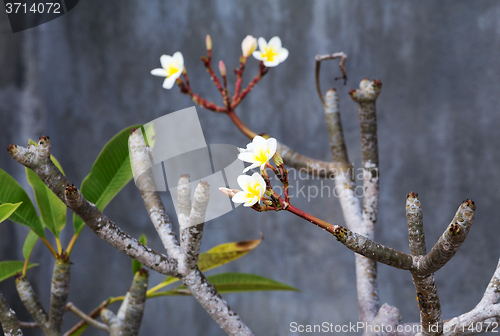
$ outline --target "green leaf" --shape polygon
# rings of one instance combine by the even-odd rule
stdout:
[[[24,242],[22,251],[23,253],[23,257],[28,260],[34,247],[38,239],[38,236],[31,230],[30,230]]]
[[[228,263],[242,257],[252,251],[258,246],[259,246],[263,239],[263,235],[260,239],[226,243],[217,246],[211,249],[204,253],[200,253],[198,264],[199,269],[203,272],[210,270]]]
[[[262,234],[260,239],[226,243],[218,245],[211,249],[199,255],[198,267],[202,273],[228,263],[244,256],[256,248],[263,240]],[[148,293],[152,293],[158,290],[176,282],[180,279],[169,276],[163,282],[149,290]]]
[[[23,203],[21,202],[19,202],[14,204],[10,203],[5,203],[0,205],[0,223],[7,219],[8,217],[12,215],[17,208]]]
[[[142,132],[146,145],[150,147],[152,149],[154,148],[155,144],[156,137],[154,127],[154,123],[149,123],[142,127]]]
[[[24,266],[24,262],[22,261],[2,261],[4,262],[0,262],[0,282],[5,280],[21,272]],[[27,269],[34,267],[39,265],[35,264],[29,263],[27,267]]]
[[[125,128],[117,134],[104,146],[92,167],[90,172],[85,178],[82,183],[81,192],[88,201],[94,203],[101,212],[107,205],[116,195],[133,177],[129,156],[128,145],[128,139],[132,128],[140,127],[140,125],[136,125]],[[73,221],[76,235],[80,233],[84,226],[83,221],[74,214]]]
[[[17,181],[6,172],[0,168],[0,204],[9,203],[15,203],[22,202],[18,209],[8,218],[14,222],[27,226],[35,232],[38,236],[45,237],[44,233],[44,229],[39,217],[29,197],[22,187],[17,182]]]
[[[272,279],[252,274],[242,273],[221,273],[207,277],[208,281],[213,285],[218,292],[222,294],[227,293],[259,291],[275,291],[279,290],[284,291],[301,291],[286,284],[276,281]],[[191,295],[190,291],[183,285],[167,291],[160,292],[149,294],[148,298],[161,296],[180,295]]]
[[[35,197],[42,219],[44,225],[57,237],[59,237],[60,233],[66,225],[66,214],[67,210],[66,206],[43,182],[35,172],[28,168],[26,168],[27,179],[33,190]],[[59,162],[51,154],[51,159],[61,172],[64,174]],[[38,146],[31,138],[28,144]]]
[[[134,259],[132,259],[132,266],[133,274],[135,275],[138,270],[142,267],[142,264],[136,260]],[[147,239],[145,235],[146,234],[142,234],[138,240],[138,241],[144,245],[147,245]]]

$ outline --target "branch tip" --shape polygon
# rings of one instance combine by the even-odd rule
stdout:
[[[418,198],[418,193],[416,193],[412,191],[413,192],[411,192],[407,195],[407,199],[410,198]]]
[[[17,147],[15,144],[10,144],[9,146],[8,144],[7,151],[11,154],[15,154],[11,151]]]

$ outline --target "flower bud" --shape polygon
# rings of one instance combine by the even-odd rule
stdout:
[[[240,190],[234,189],[229,189],[224,187],[220,187],[219,190],[220,191],[224,194],[229,197],[233,197],[236,193],[240,192]]]
[[[206,37],[206,48],[208,51],[212,50],[212,41],[210,35],[207,34]]]
[[[242,50],[242,54],[245,58],[250,56],[256,49],[257,47],[257,39],[255,38],[251,35],[247,35],[242,42],[242,46],[241,44]]]
[[[273,160],[276,166],[277,167],[283,165],[283,160],[281,156],[279,155],[278,151],[276,151],[273,157]]]
[[[224,78],[226,75],[226,67],[223,61],[221,60],[219,63],[219,69],[220,73]]]

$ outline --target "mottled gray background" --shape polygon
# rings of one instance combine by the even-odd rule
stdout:
[[[378,102],[381,184],[380,214],[376,234],[378,242],[408,252],[404,205],[407,192],[418,191],[423,205],[428,248],[437,240],[463,199],[470,198],[477,203],[477,214],[472,231],[455,258],[436,274],[445,320],[469,310],[479,301],[500,256],[497,203],[500,185],[499,113],[500,95],[500,3],[496,1],[259,1],[84,0],[69,14],[34,29],[12,35],[6,15],[0,13],[0,148],[12,143],[26,144],[28,139],[49,134],[55,154],[70,179],[79,185],[103,146],[116,132],[131,124],[144,123],[168,113],[193,105],[189,98],[174,90],[161,89],[161,79],[151,76],[148,71],[159,66],[159,55],[182,51],[194,90],[217,103],[221,100],[198,58],[205,52],[204,41],[207,32],[213,37],[214,63],[222,58],[230,69],[237,65],[241,40],[248,34],[269,38],[278,34],[291,55],[284,63],[272,69],[236,111],[255,132],[267,132],[297,150],[319,159],[331,159],[322,109],[315,92],[313,71],[315,54],[345,51],[349,57],[346,67],[350,79],[346,87],[332,79],[340,74],[335,63],[324,64],[322,79],[324,88],[334,86],[339,90],[343,123],[351,159],[359,168],[360,154],[356,107],[346,93],[365,77],[382,79],[383,89]],[[355,323],[358,319],[353,253],[320,230],[287,213],[256,213],[242,207],[206,225],[202,250],[223,242],[257,238],[262,230],[266,239],[255,252],[219,270],[257,273],[300,288],[302,293],[270,292],[226,295],[227,300],[258,335],[290,335],[289,324]],[[124,294],[131,282],[130,260],[94,235],[85,228],[72,256],[71,301],[87,312],[108,297]],[[220,335],[224,334],[194,299],[169,297],[148,301],[141,335]],[[161,250],[161,245],[146,214],[136,187],[130,183],[106,209],[106,214],[134,237],[146,232],[152,247]],[[418,309],[409,272],[379,266],[380,300],[399,307],[404,321],[418,321]],[[207,142],[244,146],[248,142],[225,116],[198,109]],[[42,265],[27,274],[47,307],[52,259],[45,247],[38,243],[32,260]],[[21,259],[21,248],[27,229],[8,222],[0,226],[0,260]],[[343,223],[337,199],[324,197],[311,200],[297,199],[295,204],[317,216],[334,223]],[[0,153],[0,165],[26,187],[24,171],[3,149]],[[7,280],[0,287],[23,320],[29,319],[15,292],[13,280]],[[257,62],[250,60],[244,82],[254,77]],[[152,272],[150,284],[155,286],[163,277]],[[70,226],[61,237],[66,244],[73,232]],[[300,185],[321,186],[321,181],[299,181]],[[73,316],[67,315],[65,329],[77,321]],[[103,335],[92,329],[88,335]]]

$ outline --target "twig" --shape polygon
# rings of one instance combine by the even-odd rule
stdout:
[[[106,331],[104,332],[108,332],[110,331],[109,327],[105,324],[95,320],[95,319],[87,315],[76,307],[73,303],[70,302],[66,304],[66,309],[74,314],[78,317],[83,320],[89,325],[99,330]]]
[[[19,326],[20,324],[21,329],[30,329],[39,328],[40,326],[35,322],[27,322],[19,321]]]
[[[97,318],[100,314],[102,310],[110,304],[110,299],[108,299],[104,301],[90,313],[89,312],[88,316],[93,319]],[[64,334],[64,336],[68,336],[72,335],[78,330],[84,327],[88,324],[85,320],[81,320],[68,331]]]

